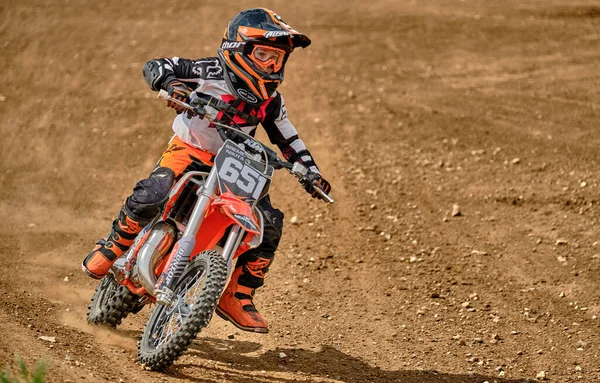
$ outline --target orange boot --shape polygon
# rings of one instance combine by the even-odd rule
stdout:
[[[135,238],[146,224],[135,220],[127,216],[125,212],[121,210],[118,217],[113,223],[112,230],[107,239],[102,239],[97,242],[97,245],[91,253],[82,261],[82,270],[87,273],[90,277],[97,279],[102,279],[108,272],[116,260],[126,252],[133,243]]]
[[[220,300],[215,312],[222,318],[229,321],[242,330],[260,333],[269,333],[268,325],[266,321],[258,311],[252,302],[256,287],[262,286],[265,274],[271,261],[270,259],[262,258],[255,258],[254,260],[236,268],[232,274],[231,279]],[[244,286],[249,285],[254,287]]]

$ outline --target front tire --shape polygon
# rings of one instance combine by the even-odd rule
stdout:
[[[153,370],[163,370],[171,365],[188,347],[202,329],[208,325],[224,288],[227,278],[227,264],[221,254],[212,250],[199,253],[187,266],[174,289],[173,303],[169,306],[157,305],[151,315],[148,321],[138,345],[138,362]]]

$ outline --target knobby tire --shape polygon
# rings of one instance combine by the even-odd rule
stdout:
[[[115,280],[113,274],[107,274],[102,280],[92,297],[91,302],[88,306],[87,319],[88,323],[96,325],[103,325],[108,327],[115,328],[122,323],[122,320],[127,317],[129,313],[138,313],[144,305],[140,301],[140,297],[132,293],[124,286],[119,285]]]
[[[219,252],[210,250],[198,254],[187,266],[174,289],[174,299],[179,299],[183,296],[188,294],[196,289],[200,289],[199,293],[194,295],[192,306],[188,314],[183,315],[179,312],[180,325],[170,338],[157,345],[160,339],[156,339],[159,332],[163,336],[168,327],[170,328],[177,315],[176,310],[170,307],[157,305],[151,314],[138,345],[138,361],[148,369],[160,371],[165,369],[175,362],[188,347],[200,331],[209,324],[227,280],[227,263]],[[201,278],[188,289],[187,282],[194,278]],[[167,313],[172,309],[172,314]],[[165,323],[165,318],[169,318]]]

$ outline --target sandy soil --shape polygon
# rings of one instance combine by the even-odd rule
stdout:
[[[136,341],[148,312],[147,308],[114,331],[89,327],[85,321],[86,306],[96,284],[79,272],[79,263],[98,237],[105,235],[116,211],[137,180],[147,176],[171,135],[173,113],[156,100],[141,78],[141,66],[150,58],[175,56],[196,58],[215,54],[226,21],[241,10],[258,4],[244,0],[231,4],[189,1],[100,2],[22,0],[0,3],[0,55],[3,67],[0,94],[0,256],[4,271],[0,280],[0,366],[13,365],[15,353],[32,365],[41,358],[49,364],[49,382],[445,382],[520,382],[534,379],[542,371],[553,382],[600,382],[600,230],[598,226],[600,78],[600,6],[595,0],[495,1],[471,0],[302,2],[264,1],[294,27],[308,34],[315,44],[291,56],[283,89],[290,116],[330,181],[337,203],[330,207],[312,200],[289,175],[278,174],[274,183],[273,203],[286,212],[287,225],[277,258],[255,301],[272,325],[267,336],[242,333],[217,317],[167,374],[144,371],[136,362]],[[56,343],[40,340],[39,336],[54,336]],[[301,224],[288,223],[295,215]]]

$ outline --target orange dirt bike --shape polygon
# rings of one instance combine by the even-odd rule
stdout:
[[[233,268],[235,259],[247,250],[257,247],[262,242],[263,216],[256,206],[257,202],[268,193],[274,169],[285,168],[304,185],[311,185],[329,204],[334,202],[327,194],[313,185],[313,174],[300,164],[291,164],[280,159],[275,152],[257,140],[239,130],[212,120],[206,113],[206,102],[193,94],[190,104],[171,98],[164,90],[158,96],[184,107],[188,113],[209,119],[215,126],[224,142],[217,154],[210,172],[190,171],[184,174],[172,188],[162,213],[142,230],[127,253],[117,260],[108,275],[101,281],[92,298],[87,317],[90,323],[115,327],[130,313],[136,313],[149,303],[156,303],[138,344],[138,361],[153,370],[161,370],[169,366],[184,352],[195,337],[210,321]]]

